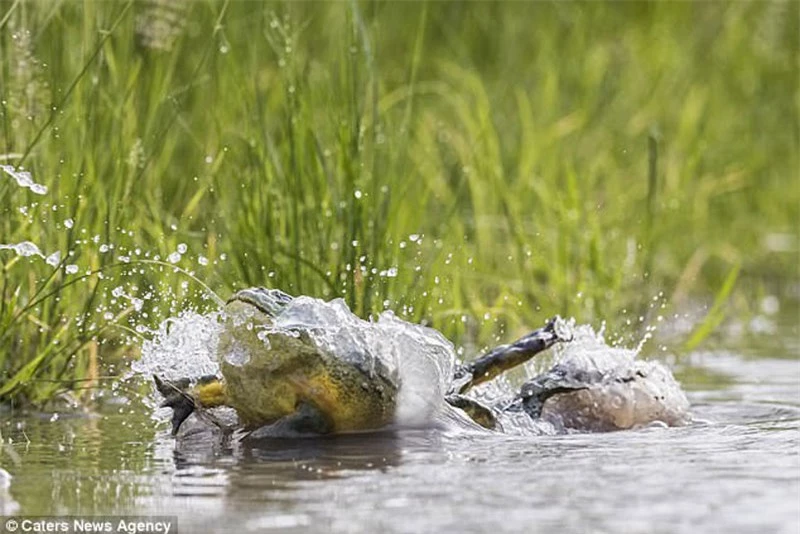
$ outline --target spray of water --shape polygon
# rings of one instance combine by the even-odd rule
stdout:
[[[497,410],[503,432],[517,434],[551,434],[570,428],[601,430],[636,427],[659,421],[668,424],[679,424],[687,419],[688,403],[677,382],[663,364],[638,359],[636,350],[608,346],[602,334],[587,325],[576,326],[573,320],[567,327],[573,331],[574,341],[557,347],[551,361],[553,367],[529,361],[525,369],[528,380],[556,368],[586,382],[587,389],[573,395],[561,395],[548,402],[540,420],[534,420],[523,412]],[[306,332],[320,348],[364,369],[379,369],[400,385],[396,421],[401,426],[427,424],[442,416],[445,396],[453,374],[455,351],[453,345],[435,330],[401,320],[391,312],[384,312],[374,321],[365,321],[354,315],[340,298],[327,302],[302,295],[291,301],[259,337],[268,345],[268,334],[297,335],[298,330]],[[219,335],[225,323],[221,319],[225,312],[221,310],[205,314],[185,312],[163,322],[143,346],[141,359],[133,364],[133,372],[146,375],[157,374],[174,379],[220,373],[219,358],[235,365],[245,365],[249,359],[246,355],[218,354]],[[488,406],[502,406],[518,395],[519,385],[500,378],[477,388],[473,395]]]
[[[28,257],[37,256],[43,258],[49,266],[57,267],[61,260],[61,252],[57,251],[49,255],[45,255],[36,244],[30,241],[25,241],[18,243],[0,244],[0,250],[11,250],[21,257]],[[15,180],[18,186],[28,189],[36,194],[43,195],[47,193],[47,187],[34,181],[30,172],[18,169],[10,165],[4,164],[0,166],[0,171]]]
[[[39,184],[34,181],[30,172],[21,169],[17,169],[10,165],[0,165],[0,170],[15,180],[20,187],[26,188],[36,194],[42,195],[46,194],[48,190],[46,186]]]
[[[298,329],[307,332],[317,345],[325,351],[362,368],[384,373],[400,385],[396,417],[400,425],[417,425],[429,422],[439,414],[453,370],[455,354],[453,345],[435,330],[401,320],[391,312],[384,312],[374,321],[365,321],[353,314],[340,298],[329,302],[302,296],[293,300],[267,329],[270,334],[296,335]],[[221,320],[224,310],[205,314],[186,312],[164,321],[143,345],[141,358],[132,365],[133,373],[147,376],[155,374],[171,379],[219,374],[219,357],[231,363],[246,364],[247,358],[240,359],[235,355],[217,353],[220,333],[225,324]],[[268,343],[266,334],[258,336]]]

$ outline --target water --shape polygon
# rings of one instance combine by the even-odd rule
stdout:
[[[220,374],[217,357],[220,334],[229,318],[233,327],[256,331],[257,343],[263,350],[247,348],[253,340],[229,339],[225,341],[224,360],[231,365],[242,366],[249,364],[253,352],[259,352],[264,360],[275,361],[269,341],[281,336],[297,338],[300,331],[307,334],[314,345],[365,371],[371,376],[380,375],[394,384],[401,383],[395,414],[396,421],[405,426],[428,424],[439,412],[452,375],[455,356],[453,344],[435,330],[403,321],[390,312],[384,312],[374,321],[364,321],[350,311],[341,298],[329,302],[303,296],[292,299],[284,295],[288,300],[273,310],[278,315],[266,326],[254,317],[255,309],[251,306],[232,308],[206,314],[185,313],[164,322],[151,340],[144,344],[141,359],[133,364],[133,371],[144,376],[158,375],[171,380],[215,374]],[[271,298],[268,292],[247,291],[261,298]],[[273,302],[262,302],[267,308],[272,309]]]
[[[695,423],[677,428],[651,427],[616,433],[521,436],[425,429],[315,439],[266,441],[257,447],[206,441],[201,433],[176,445],[165,425],[155,425],[142,401],[117,404],[107,400],[99,414],[26,415],[4,414],[0,431],[12,450],[0,456],[0,466],[12,476],[7,489],[0,485],[0,512],[32,514],[145,514],[178,515],[182,532],[439,532],[536,531],[550,529],[571,532],[797,532],[800,527],[800,381],[796,325],[772,337],[739,340],[737,348],[693,353],[675,367],[691,402]]]
[[[4,174],[15,180],[19,187],[26,188],[36,194],[43,195],[47,193],[47,187],[34,181],[30,172],[20,169],[18,169],[10,165],[0,165],[0,176]]]
[[[346,364],[399,386],[393,422],[401,428],[444,424],[465,428],[458,415],[447,409],[444,398],[450,388],[456,358],[454,346],[437,331],[399,319],[388,310],[374,320],[364,321],[352,313],[341,298],[330,302],[303,296],[293,298],[281,292],[254,288],[240,291],[224,309],[206,314],[186,313],[166,320],[143,347],[141,358],[132,365],[132,373],[147,377],[155,375],[171,380],[221,374],[218,359],[247,374],[275,368],[276,362],[285,360],[281,338],[306,339],[301,343],[335,356]],[[469,391],[486,406],[501,407],[496,424],[507,434],[555,434],[569,429],[600,430],[632,428],[658,422],[676,426],[689,422],[688,400],[668,369],[659,362],[639,359],[635,350],[611,346],[588,325],[577,326],[559,318],[553,323],[561,338],[572,341],[554,346],[554,358],[536,357],[525,365],[526,378],[548,383],[547,390],[584,385],[580,390],[555,396],[543,405],[541,417],[534,420],[519,408],[507,409],[521,389],[507,380],[498,380]],[[163,421],[172,416],[169,409],[162,410]],[[231,409],[218,416],[230,420]],[[245,397],[261,396],[259,391]],[[268,316],[258,310],[269,310]]]

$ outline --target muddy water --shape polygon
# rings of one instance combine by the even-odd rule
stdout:
[[[485,532],[556,531],[579,532],[800,532],[800,367],[796,326],[790,326],[778,338],[739,342],[739,347],[693,353],[675,367],[690,400],[696,423],[682,428],[653,428],[605,434],[579,434],[556,436],[511,436],[466,434],[435,430],[419,430],[324,439],[264,442],[257,447],[213,444],[198,435],[176,447],[165,428],[156,428],[142,405],[107,405],[101,415],[65,416],[4,414],[0,430],[14,452],[0,455],[0,466],[12,475],[8,489],[0,479],[0,511],[7,514],[143,514],[178,515],[181,532]]]

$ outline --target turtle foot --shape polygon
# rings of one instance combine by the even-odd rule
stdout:
[[[254,430],[243,438],[249,441],[256,441],[260,439],[283,438],[294,438],[315,437],[333,433],[334,429],[327,417],[318,408],[307,402],[300,402],[295,412],[280,419],[273,423]]]
[[[172,435],[176,436],[181,425],[194,411],[196,406],[193,399],[185,390],[189,385],[189,379],[179,380],[174,382],[162,379],[156,375],[153,376],[156,388],[165,399],[160,406],[172,408],[173,412],[172,421]]]

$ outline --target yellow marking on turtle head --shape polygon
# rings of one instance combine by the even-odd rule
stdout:
[[[209,408],[226,405],[228,400],[227,393],[225,385],[219,380],[214,380],[197,384],[193,390],[193,394],[196,400],[202,407]]]

